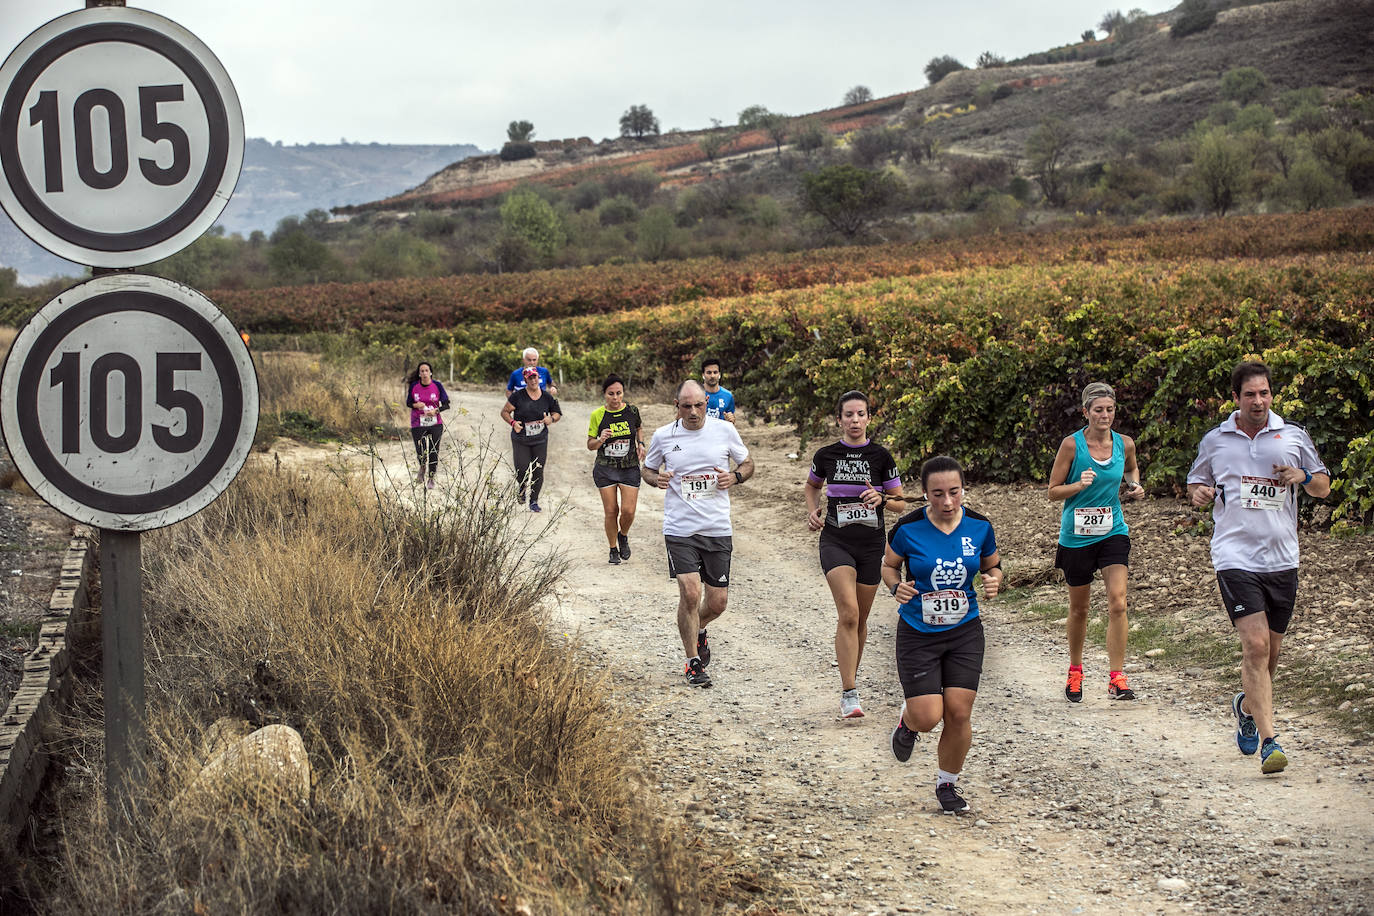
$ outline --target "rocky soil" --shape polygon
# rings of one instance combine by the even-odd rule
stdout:
[[[1194,677],[1132,645],[1132,681],[1141,699],[1128,705],[1105,698],[1106,654],[1089,648],[1085,701],[1071,706],[1061,694],[1066,654],[1061,634],[1028,608],[1035,601],[1063,601],[1062,587],[1050,584],[996,601],[987,609],[988,655],[974,719],[974,742],[961,782],[973,810],[957,817],[939,814],[933,797],[935,735],[926,736],[907,765],[892,757],[888,739],[901,702],[893,652],[895,604],[878,598],[859,680],[867,717],[838,721],[839,680],[833,662],[834,611],[805,525],[801,488],[809,454],[788,460],[797,443],[784,430],[742,426],[760,471],[734,498],[735,551],[729,611],[711,630],[713,689],[687,688],[674,623],[676,596],[660,540],[662,495],[644,489],[629,562],[608,566],[584,436],[590,404],[563,399],[567,420],[553,428],[546,506],[561,513],[552,535],[572,566],[557,597],[556,622],[584,642],[591,661],[605,670],[610,694],[644,725],[647,766],[665,809],[687,826],[728,841],[741,857],[781,877],[791,896],[772,902],[788,911],[835,913],[1231,912],[1243,909],[1303,913],[1369,913],[1374,895],[1374,752],[1367,737],[1334,727],[1314,709],[1286,705],[1281,672],[1279,729],[1293,764],[1282,775],[1267,777],[1235,748],[1228,700],[1238,685]],[[1136,615],[1172,614],[1180,625],[1226,634],[1229,628],[1215,603],[1205,540],[1171,534],[1190,511],[1170,500],[1127,509],[1139,549],[1131,577]],[[1370,539],[1333,542],[1312,534],[1305,542],[1304,608],[1294,627],[1293,654],[1331,654],[1327,633],[1369,664],[1371,579],[1339,570],[1369,570]],[[971,492],[969,501],[993,518],[1007,563],[1028,579],[1052,562],[1055,516],[1038,487],[985,488]],[[468,415],[451,414],[446,450],[488,435],[504,450],[500,394],[483,390],[452,393]],[[665,406],[640,405],[649,427],[671,418]]]

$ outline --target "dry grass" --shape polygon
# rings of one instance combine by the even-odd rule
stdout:
[[[401,373],[356,366],[341,367],[324,363],[318,355],[296,352],[267,351],[254,354],[260,394],[260,416],[256,440],[259,445],[267,446],[279,435],[314,441],[336,440],[357,443],[374,441],[394,425],[393,414],[401,406],[402,384]]]
[[[67,770],[92,775],[65,781],[57,797],[62,814],[57,846],[28,869],[27,903],[55,913],[159,912],[446,912],[511,913],[523,902],[534,912],[698,912],[728,903],[748,908],[756,877],[728,864],[730,854],[662,821],[652,809],[631,723],[608,704],[605,677],[580,665],[576,646],[548,632],[544,607],[562,567],[533,529],[519,530],[508,495],[491,483],[495,457],[471,456],[445,499],[408,508],[414,494],[377,493],[371,483],[328,471],[306,476],[250,467],[219,501],[190,521],[146,538],[145,566],[150,733],[146,780],[132,823],[110,842],[102,801],[99,712],[68,737]],[[223,717],[291,725],[303,734],[315,774],[313,797],[303,805],[244,790],[227,797],[176,799],[205,763],[213,722]]]

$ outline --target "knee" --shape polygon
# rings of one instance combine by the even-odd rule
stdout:
[[[700,600],[701,592],[700,586],[685,586],[680,589],[680,596],[682,603],[689,607],[696,607]]]
[[[1241,638],[1242,652],[1247,660],[1261,660],[1267,663],[1270,655],[1270,643],[1267,632],[1261,630],[1255,632],[1242,634]]]
[[[940,704],[923,703],[915,706],[909,699],[904,708],[902,720],[909,730],[920,732],[930,732],[942,720],[942,710]]]
[[[860,615],[857,607],[844,606],[837,608],[837,614],[838,624],[840,628],[848,630],[857,630],[860,625]]]
[[[1122,596],[1114,596],[1109,599],[1108,610],[1110,618],[1125,618],[1127,611],[1127,602],[1126,598],[1123,594]]]
[[[943,717],[946,727],[955,728],[961,728],[969,726],[971,722],[971,709],[955,705],[946,704]]]

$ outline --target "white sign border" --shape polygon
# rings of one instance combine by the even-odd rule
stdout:
[[[192,516],[213,502],[231,483],[245,464],[252,449],[259,413],[259,394],[255,364],[244,342],[226,316],[205,297],[194,289],[161,278],[138,274],[111,274],[88,280],[61,293],[36,313],[17,335],[6,358],[0,380],[0,423],[11,458],[22,476],[40,497],[64,514],[80,522],[112,530],[143,531],[166,526]],[[19,379],[35,342],[56,319],[73,307],[96,297],[123,292],[141,292],[179,302],[209,324],[226,348],[237,369],[242,386],[243,404],[237,438],[217,471],[205,486],[180,502],[151,512],[119,513],[93,508],[75,499],[48,480],[28,450],[20,424]]]
[[[228,203],[242,169],[245,141],[243,116],[239,98],[226,70],[206,45],[179,24],[149,11],[124,7],[100,7],[74,11],[40,26],[15,48],[0,67],[0,105],[7,98],[16,75],[35,53],[66,32],[91,26],[128,24],[154,32],[182,46],[198,62],[220,93],[227,121],[228,145],[224,167],[212,193],[198,215],[175,232],[154,244],[114,251],[89,247],[65,238],[42,224],[15,195],[4,162],[0,161],[0,204],[20,230],[36,243],[56,255],[79,264],[103,268],[133,268],[161,260],[190,245],[213,225]]]

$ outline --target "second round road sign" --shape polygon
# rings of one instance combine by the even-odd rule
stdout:
[[[213,224],[227,203],[241,169],[244,145],[243,115],[231,81],[219,61],[197,38],[176,23],[143,10],[107,6],[76,11],[45,24],[21,42],[0,67],[0,203],[20,229],[41,246],[66,259],[96,267],[134,267],[165,258],[191,243]]]
[[[258,417],[258,385],[250,354],[228,319],[199,292],[160,278],[128,274],[99,277],[69,289],[43,307],[15,338],[0,378],[0,419],[11,457],[24,478],[43,499],[72,518],[107,529],[138,531],[164,526],[193,515],[214,500],[236,476],[250,452]]]

